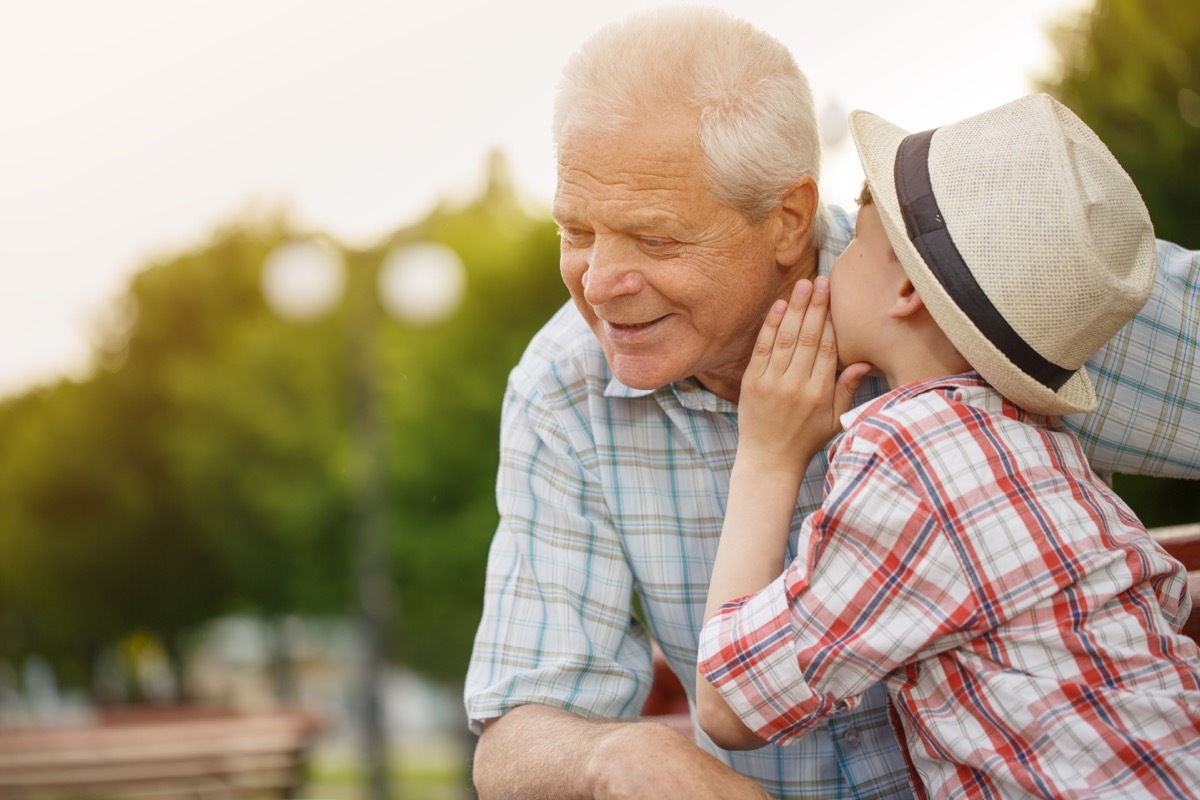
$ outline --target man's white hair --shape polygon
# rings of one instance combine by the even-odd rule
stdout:
[[[556,99],[553,126],[554,140],[557,146],[568,124],[589,130],[617,133],[622,125],[656,111],[684,106],[699,111],[699,143],[705,162],[709,187],[718,201],[738,211],[751,221],[761,221],[803,173],[819,179],[820,139],[811,91],[807,80],[784,45],[752,25],[711,7],[675,7],[640,13],[602,29],[587,40],[565,65]],[[812,245],[822,244],[829,221],[822,206],[813,224]]]

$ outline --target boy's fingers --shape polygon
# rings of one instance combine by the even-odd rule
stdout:
[[[797,336],[796,348],[805,354],[804,363],[796,365],[801,369],[811,372],[820,355],[819,351],[828,326],[826,322],[829,297],[828,279],[820,275],[812,284],[811,293]]]
[[[769,364],[777,336],[777,332],[788,306],[783,300],[777,300],[768,312],[758,335],[747,372],[756,375],[761,374]]]
[[[802,326],[806,316],[812,293],[812,284],[806,280],[799,280],[794,288],[786,312],[782,320],[774,343],[776,354],[772,364],[781,371],[786,370],[792,361]]]
[[[837,379],[834,401],[834,412],[837,418],[851,409],[857,391],[862,381],[872,368],[872,364],[865,362],[857,362],[846,367]]]
[[[837,372],[838,362],[838,356],[835,331],[831,319],[826,316],[820,339],[817,346],[811,374],[817,379],[832,381]]]

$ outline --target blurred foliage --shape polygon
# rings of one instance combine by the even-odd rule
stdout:
[[[1089,124],[1128,171],[1144,197],[1159,237],[1193,249],[1200,248],[1200,97],[1200,3],[1175,0],[1096,0],[1094,7],[1052,33],[1062,61],[1059,78],[1043,82],[1041,89],[1059,98]],[[1117,475],[1113,485],[1150,527],[1200,521],[1200,495],[1196,482]]]
[[[1159,237],[1193,249],[1200,248],[1200,189],[1193,178],[1200,173],[1200,4],[1170,0],[1096,0],[1095,6],[1076,23],[1062,25],[1052,33],[1061,57],[1061,77],[1041,87],[1060,99],[1090,125],[1128,171],[1144,197]]]
[[[242,611],[269,619],[291,613],[333,615],[351,612],[352,472],[355,467],[350,421],[349,328],[354,325],[347,299],[324,319],[300,325],[274,317],[259,291],[261,266],[273,246],[301,235],[279,220],[239,224],[217,232],[207,244],[147,267],[133,279],[96,344],[96,370],[87,380],[61,382],[0,403],[0,657],[37,652],[83,683],[104,649],[135,630],[155,633],[180,660],[191,632],[218,614]],[[498,162],[483,198],[464,208],[438,208],[424,221],[368,251],[347,253],[350,290],[373,283],[389,249],[410,241],[441,241],[459,252],[468,273],[467,295],[449,319],[429,327],[407,327],[376,308],[369,332],[378,362],[375,381],[382,403],[391,570],[399,594],[392,641],[396,658],[440,681],[461,679],[480,609],[486,553],[496,521],[493,493],[498,454],[498,412],[507,374],[533,333],[567,297],[557,274],[558,241],[549,219],[533,219],[518,206]]]

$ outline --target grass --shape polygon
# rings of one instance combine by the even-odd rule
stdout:
[[[394,754],[389,771],[392,800],[469,800],[476,796],[470,787],[465,756],[451,748],[432,746],[409,747]],[[366,797],[365,774],[355,754],[342,750],[316,748],[310,756],[307,773],[308,777],[302,796],[305,800],[362,800]]]

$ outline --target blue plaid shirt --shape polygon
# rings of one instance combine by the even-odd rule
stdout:
[[[650,636],[656,640],[689,694],[693,694],[698,638],[737,445],[737,407],[688,379],[650,392],[630,389],[614,379],[592,332],[568,302],[534,339],[511,376],[503,407],[497,499],[501,520],[490,551],[484,609],[464,692],[473,729],[523,703],[545,704],[589,717],[637,718],[652,682]],[[1065,421],[1078,432],[1096,470],[1200,478],[1200,382],[1192,379],[1200,328],[1200,255],[1160,241],[1155,292],[1141,314],[1089,362],[1101,405],[1095,412]],[[854,711],[831,719],[796,744],[731,754],[716,747],[697,729],[700,745],[780,798],[878,798],[911,796],[904,761],[889,723],[884,688],[876,684]],[[793,544],[802,519],[820,505],[826,461],[815,458],[803,485],[793,523]],[[820,256],[819,270],[826,275],[847,241],[854,217],[831,207],[834,232]],[[861,401],[887,390],[880,381],[867,380]]]

